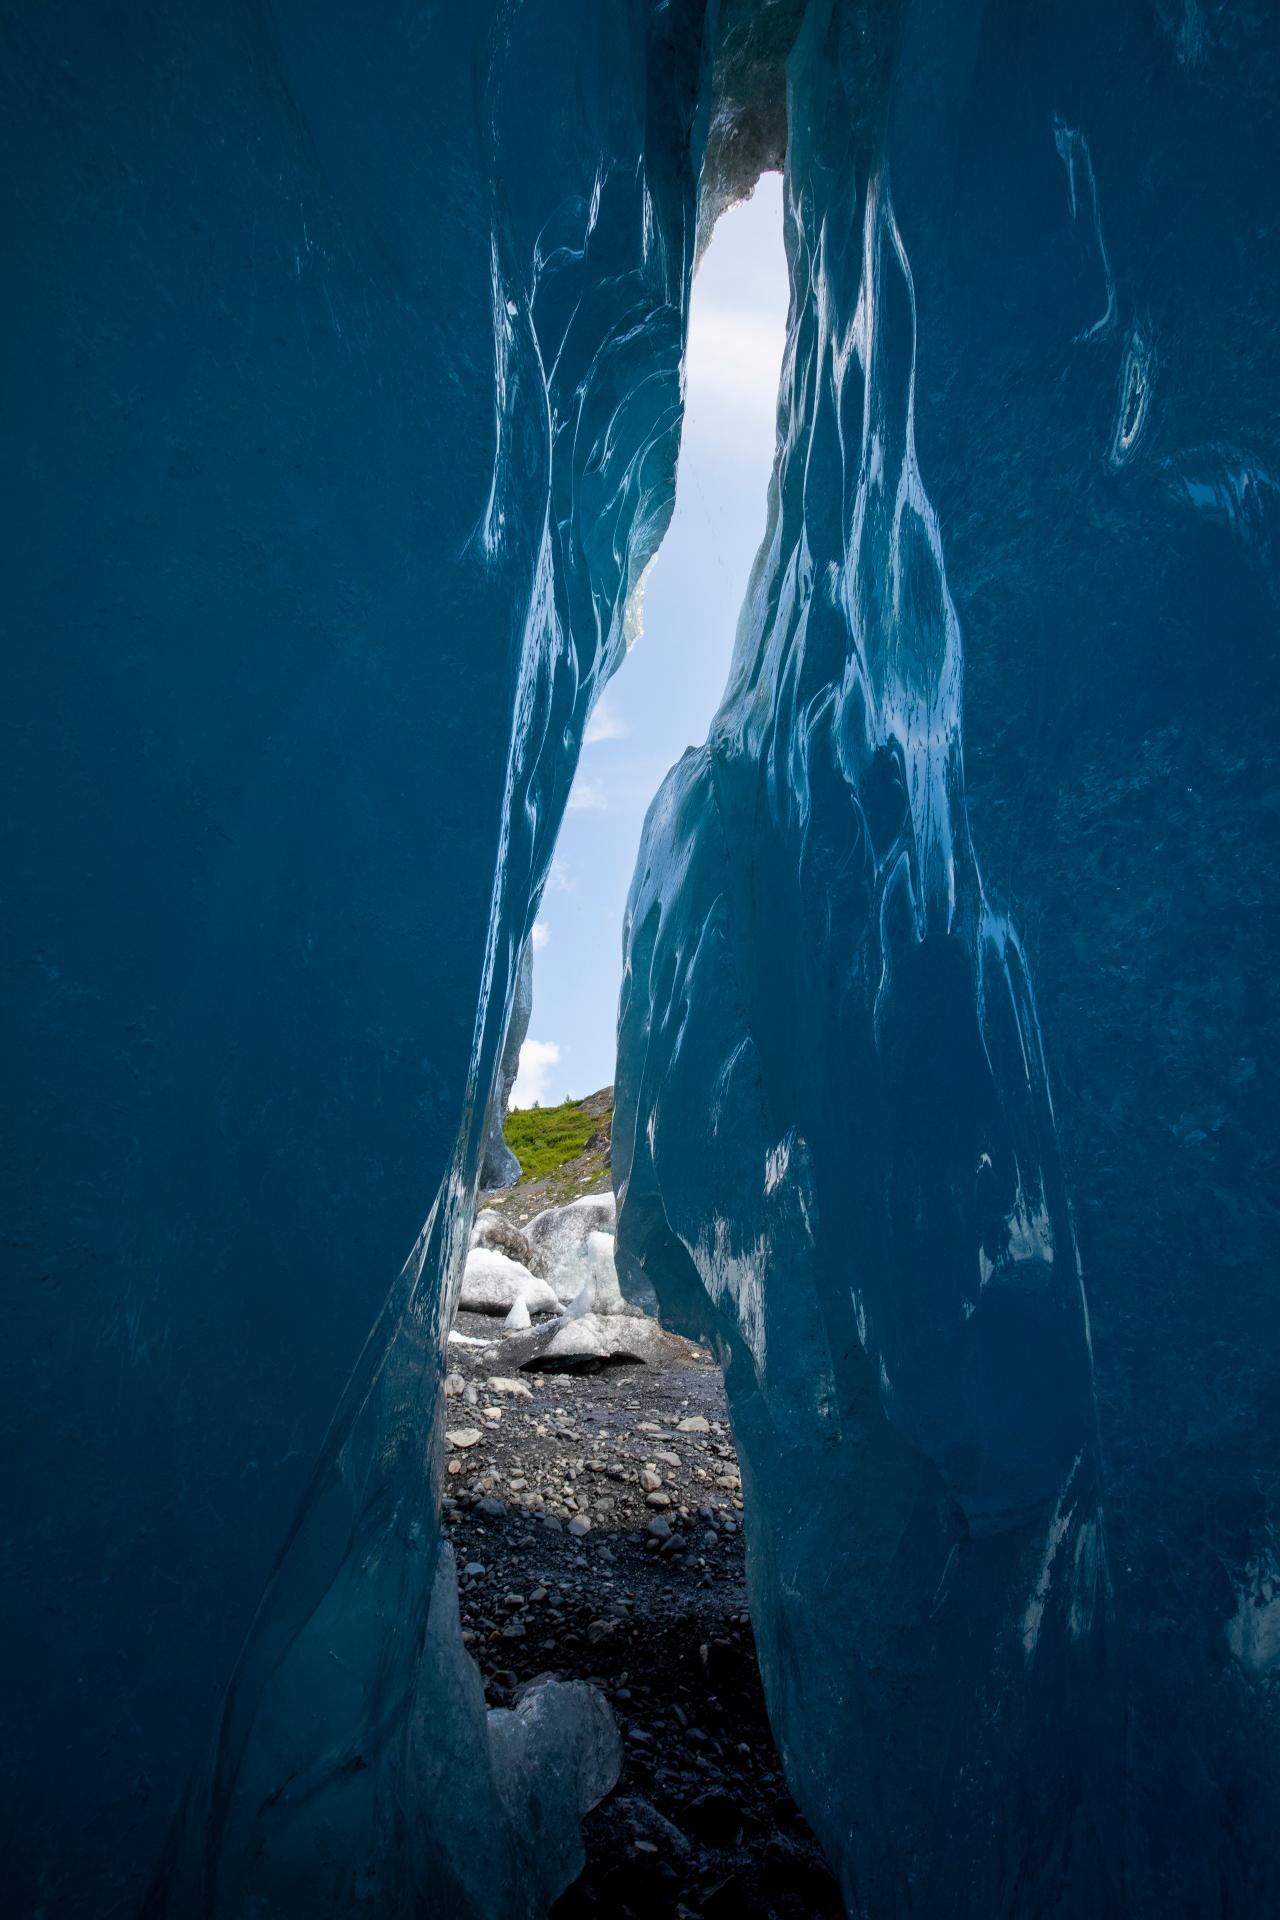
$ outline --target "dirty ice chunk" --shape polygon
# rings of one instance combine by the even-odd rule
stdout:
[[[550,1285],[536,1276],[526,1267],[495,1249],[480,1247],[469,1250],[464,1270],[459,1306],[470,1311],[506,1315],[519,1297],[523,1298],[530,1312],[558,1312],[561,1303]]]

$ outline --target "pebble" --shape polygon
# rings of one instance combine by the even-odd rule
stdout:
[[[532,1391],[526,1383],[518,1379],[502,1376],[490,1376],[485,1383],[491,1391],[532,1400]]]
[[[733,1720],[741,1628],[719,1609],[741,1581],[741,1478],[729,1428],[694,1411],[704,1401],[667,1394],[663,1407],[645,1406],[628,1376],[594,1385],[568,1380],[559,1388],[570,1407],[549,1404],[559,1383],[545,1376],[483,1375],[485,1356],[451,1349],[446,1414],[475,1424],[446,1430],[450,1498],[443,1503],[459,1551],[462,1635],[484,1674],[489,1706],[509,1707],[535,1677],[583,1675],[615,1701],[632,1767],[665,1809],[697,1806],[687,1835],[633,1793],[628,1802],[647,1817],[621,1817],[611,1841],[649,1888],[660,1886],[673,1918],[696,1920],[701,1912],[734,1915],[737,1879],[713,1889],[675,1878],[680,1869],[704,1849],[756,1848],[752,1822],[780,1786]],[[713,1628],[704,1642],[693,1631],[686,1641],[690,1668],[681,1666],[673,1624],[686,1619],[688,1628]],[[664,1665],[650,1676],[625,1669],[649,1660],[656,1616]],[[741,1810],[747,1838],[736,1838]],[[466,1559],[466,1546],[489,1560]]]

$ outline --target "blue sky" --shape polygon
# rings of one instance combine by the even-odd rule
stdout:
[[[645,812],[662,779],[687,746],[702,742],[725,684],[736,625],[751,565],[764,530],[767,489],[774,447],[776,397],[787,309],[781,179],[768,174],[751,200],[722,215],[693,285],[687,365],[686,411],[673,521],[647,581],[642,634],[593,713],[535,935],[533,1014],[512,1104],[553,1103],[607,1086],[613,1079],[623,917]]]

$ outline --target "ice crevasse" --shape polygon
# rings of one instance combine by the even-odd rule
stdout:
[[[1275,262],[1252,262],[1247,234],[1275,217],[1253,168],[1276,149],[1277,36],[1254,9],[1143,8],[895,8],[809,5],[788,62],[787,247],[793,293],[768,528],[742,615],[729,685],[706,744],[676,766],[650,810],[628,909],[615,1136],[620,1268],[655,1286],[668,1320],[717,1344],[745,1469],[752,1608],[771,1713],[795,1791],[841,1877],[850,1913],[930,1916],[1263,1911],[1276,1900],[1276,1475],[1280,1324],[1259,1187],[1276,1173],[1274,1122],[1253,1086],[1259,1035],[1274,1032],[1275,996],[1256,985],[1277,909],[1241,823],[1269,790],[1276,625],[1275,390],[1255,356],[1277,333]]]
[[[770,1710],[792,1786],[858,1915],[1260,1914],[1278,1905],[1280,1315],[1275,1298],[1276,814],[1278,25],[1251,0],[1115,0],[1021,8],[984,0],[632,0],[428,9],[379,18],[327,4],[199,12],[13,9],[3,128],[20,299],[5,310],[24,488],[5,524],[11,645],[6,864],[6,1445],[11,1457],[0,1717],[19,1769],[4,1855],[16,1912],[223,1916],[374,1913],[533,1920],[577,1870],[579,1815],[616,1769],[615,1734],[590,1694],[545,1690],[515,1716],[490,1716],[460,1637],[433,1465],[443,1345],[461,1275],[502,1040],[590,706],[622,656],[628,604],[671,513],[690,274],[716,207],[783,163],[792,300],[769,516],[721,712],[653,802],[628,910],[615,1131],[619,1274],[720,1351],[745,1476],[752,1606]]]

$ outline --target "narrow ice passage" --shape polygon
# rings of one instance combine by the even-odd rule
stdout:
[[[672,519],[632,608],[629,650],[592,713],[533,937],[534,1016],[515,1104],[548,1104],[613,1084],[623,920],[645,814],[669,768],[703,738],[724,690],[739,611],[763,532],[775,444],[777,395],[788,300],[780,174],[762,177],[752,197],[723,213],[701,255],[691,290],[680,454]]]
[[[578,1866],[578,1815],[609,1778],[615,1733],[592,1697],[553,1688],[513,1718],[491,1719],[462,1641],[436,1476],[442,1379],[501,1046],[586,735],[672,511],[693,263],[712,216],[766,170],[783,167],[791,304],[772,504],[722,706],[653,803],[630,898],[616,1149],[622,1277],[717,1347],[743,1469],[752,1597],[773,1726],[792,1787],[860,1920],[1057,1920],[1280,1911],[1277,1577],[1280,1417],[1275,1060],[1280,1031],[1276,610],[1280,603],[1280,18],[1249,0],[616,0],[500,1],[378,15],[325,0],[228,9],[10,6],[3,68],[13,471],[6,546],[5,987],[4,1671],[6,1908],[34,1920],[160,1915],[540,1920]]]

